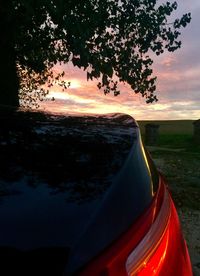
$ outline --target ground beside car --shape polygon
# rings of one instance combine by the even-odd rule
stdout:
[[[160,124],[158,144],[155,146],[147,146],[156,164],[160,170],[166,177],[179,214],[185,238],[187,242],[195,276],[200,276],[200,236],[199,232],[200,226],[200,169],[200,145],[195,144],[193,141],[193,121],[158,121],[153,123]],[[144,126],[147,122],[139,122],[143,136],[144,138]]]

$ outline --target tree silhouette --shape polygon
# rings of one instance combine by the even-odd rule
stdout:
[[[180,19],[176,19],[173,23],[169,22],[170,15],[177,9],[177,2],[158,5],[157,0],[122,0],[118,1],[112,0],[25,0],[0,0],[0,58],[1,62],[0,75],[1,89],[0,104],[9,105],[19,105],[19,97],[23,104],[33,105],[37,99],[43,99],[48,91],[40,88],[46,81],[50,87],[53,80],[58,80],[63,76],[62,71],[58,76],[54,76],[52,68],[58,62],[67,63],[71,61],[74,65],[86,71],[88,80],[99,79],[98,88],[103,90],[105,94],[113,92],[115,96],[119,94],[118,82],[124,82],[129,84],[135,93],[140,93],[149,103],[157,100],[155,95],[156,81],[151,67],[153,62],[149,55],[153,52],[159,55],[166,50],[174,51],[182,46],[179,40],[180,28],[186,26],[191,20],[190,13],[183,15]],[[61,80],[60,85],[65,87],[66,83]]]

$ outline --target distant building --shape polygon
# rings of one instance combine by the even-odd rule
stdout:
[[[157,145],[159,136],[159,125],[151,123],[145,125],[145,141],[146,145]]]
[[[194,140],[196,143],[200,144],[200,119],[197,120],[193,122],[194,130],[193,134]]]

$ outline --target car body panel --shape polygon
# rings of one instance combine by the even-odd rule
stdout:
[[[135,222],[130,226],[128,230],[121,235],[116,241],[79,271],[79,276],[90,276],[94,275],[99,276],[129,276],[127,275],[136,276],[153,276],[157,275],[162,276],[174,275],[193,276],[191,263],[186,243],[183,237],[176,209],[167,187],[166,181],[161,174],[159,177],[159,187],[151,204]],[[158,236],[158,241],[152,243],[153,235],[150,240],[146,236],[150,234],[152,227],[158,218],[161,211],[161,207],[164,212],[166,207],[169,211],[169,214],[167,219],[167,223],[164,231],[160,239]],[[145,259],[138,260],[137,267],[137,272],[129,274],[125,264],[130,256],[136,249],[139,255],[140,255],[137,249],[144,251],[149,242],[153,247],[144,258]],[[165,206],[163,195],[167,194],[169,206]]]
[[[0,184],[1,192],[0,219],[1,223],[0,240],[1,250],[18,249],[18,254],[30,252],[34,250],[52,248],[65,248],[70,252],[68,262],[68,273],[72,273],[86,263],[120,236],[137,218],[150,203],[153,197],[152,179],[144,155],[138,125],[130,116],[122,114],[75,116],[63,116],[65,117],[46,115],[42,118],[36,120],[37,114],[31,113],[27,116],[20,112],[11,116],[7,119],[3,117],[3,131],[1,137],[1,159]]]

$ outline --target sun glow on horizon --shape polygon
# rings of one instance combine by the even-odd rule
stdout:
[[[81,87],[82,86],[79,80],[77,79],[71,79],[73,80],[69,80],[70,84],[69,89],[77,89]]]
[[[54,98],[56,100],[66,101],[66,105],[67,103],[67,101],[73,101],[75,105],[76,104],[88,104],[95,103],[96,101],[92,99],[83,98],[83,97],[76,95],[70,94],[66,91],[63,92],[59,91],[50,91],[47,97],[49,98],[47,99],[51,99]]]

